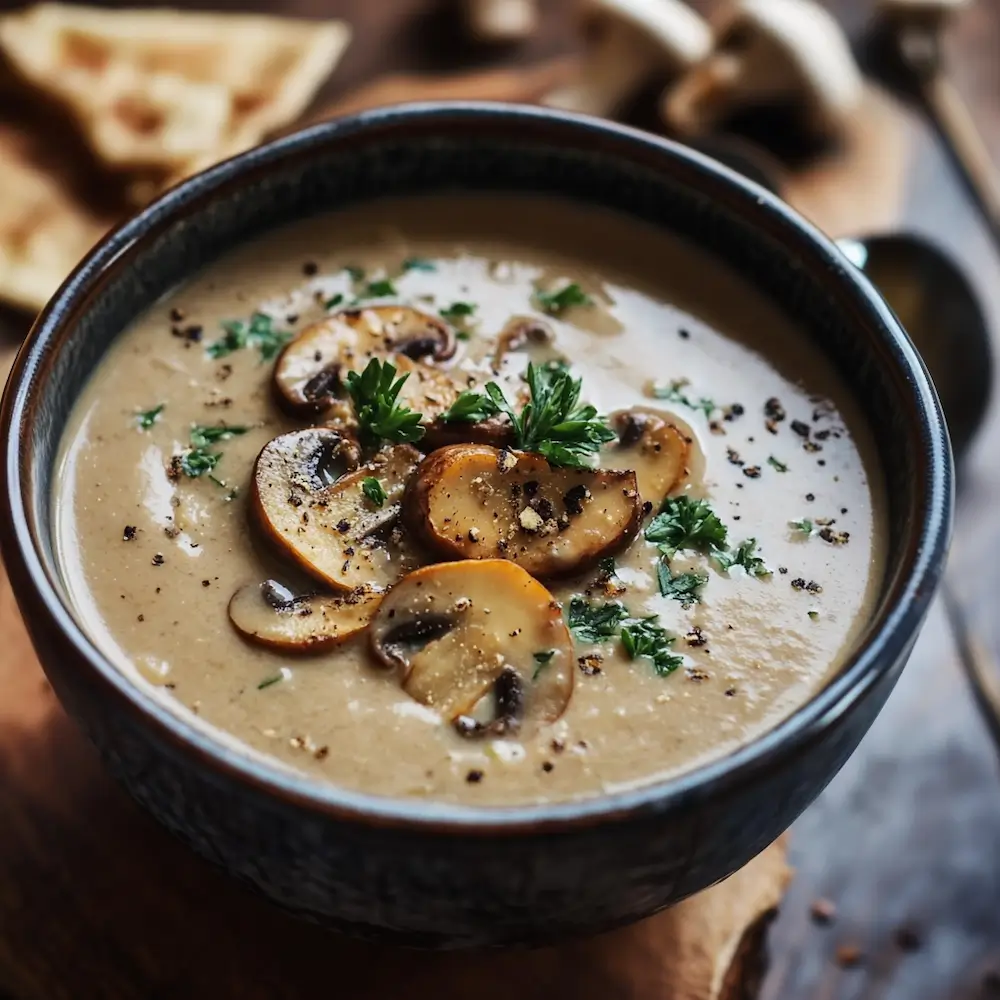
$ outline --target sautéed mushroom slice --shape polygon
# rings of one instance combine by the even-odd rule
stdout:
[[[254,465],[252,508],[265,535],[310,574],[339,592],[349,592],[363,586],[382,591],[406,571],[406,555],[391,531],[398,518],[405,485],[422,456],[409,445],[396,445],[378,452],[368,464],[341,475],[337,459],[345,439],[340,432],[330,428],[312,428],[281,435],[265,445]],[[370,480],[378,480],[375,490]]]
[[[451,358],[457,349],[454,332],[442,320],[411,307],[384,305],[344,310],[307,327],[283,349],[274,367],[274,385],[279,401],[294,414],[307,417],[319,416],[333,405],[347,371],[361,371],[372,358],[390,358],[398,362],[440,362]],[[448,386],[452,380],[448,377],[438,389]],[[403,369],[417,370],[412,364]]]
[[[634,472],[594,469],[554,468],[541,456],[474,445],[458,445],[437,450],[423,461],[409,485],[404,500],[404,517],[414,534],[444,557],[472,559],[505,558],[538,577],[558,577],[580,572],[626,547],[637,534],[641,520],[641,502]]]
[[[689,439],[671,422],[670,416],[654,409],[635,407],[610,414],[609,421],[619,437],[618,442],[608,447],[602,454],[602,463],[611,468],[629,469],[635,472],[639,493],[642,501],[652,503],[655,510],[686,476],[690,447]]]
[[[259,583],[249,584],[241,588],[231,598],[228,610],[232,624],[246,638],[257,644],[289,652],[318,652],[339,644],[356,635],[367,627],[382,596],[362,588],[347,594],[313,594],[297,595],[273,579]]]
[[[372,653],[382,664],[395,670],[404,691],[417,701],[435,709],[464,736],[512,735],[524,726],[554,722],[563,713],[572,694],[574,679],[573,645],[559,606],[545,587],[519,567],[506,560],[457,561],[424,567],[405,576],[386,596],[372,620],[369,634]],[[479,720],[477,708],[484,701],[493,700],[493,719]]]

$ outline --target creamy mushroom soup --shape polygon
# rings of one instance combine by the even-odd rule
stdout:
[[[882,572],[880,503],[868,432],[839,380],[779,309],[699,250],[634,221],[577,205],[520,196],[452,196],[380,202],[296,225],[238,250],[162,300],[121,336],[78,404],[63,450],[57,514],[61,560],[81,620],[101,649],[139,684],[226,739],[337,785],[384,795],[502,805],[592,796],[664,777],[721,756],[764,732],[808,699],[844,661],[871,611]]]

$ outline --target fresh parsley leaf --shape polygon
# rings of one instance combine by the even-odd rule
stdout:
[[[371,476],[363,478],[361,486],[362,491],[367,499],[377,507],[380,508],[384,506],[387,495],[380,482],[377,477]]]
[[[812,535],[816,529],[814,522],[810,519],[806,518],[792,521],[789,524],[793,531],[806,535],[808,537]]]
[[[411,443],[421,439],[426,431],[420,424],[422,415],[397,402],[398,395],[410,373],[396,379],[396,367],[373,357],[362,373],[348,372],[346,376],[347,389],[352,401],[362,436],[370,440],[382,439],[400,443]]]
[[[819,612],[815,610],[811,610],[806,613],[811,620],[815,621],[819,619]]]
[[[477,306],[473,303],[457,301],[439,311],[440,316],[449,322],[454,323],[460,323],[470,317],[476,312]]]
[[[342,269],[347,272],[352,282],[358,283],[365,279],[366,273],[364,269],[360,267],[352,265],[347,265]]]
[[[568,618],[569,627],[580,641],[585,642],[596,643],[614,636],[622,622],[630,616],[627,610],[620,602],[606,602],[602,603],[590,602],[580,597],[572,597],[570,604]]]
[[[380,279],[368,283],[364,292],[362,293],[363,297],[376,298],[394,296],[398,294],[396,289],[391,280],[385,279]]]
[[[686,379],[674,380],[669,386],[653,386],[651,393],[655,398],[682,405],[694,410],[703,412],[706,418],[710,418],[717,405],[710,399],[703,397],[696,399],[690,397],[682,390],[689,384]]]
[[[473,423],[482,421],[499,413],[498,408],[490,397],[474,391],[467,390],[462,392],[449,409],[442,414],[442,419],[446,422],[458,423],[462,422]]]
[[[572,282],[555,291],[536,290],[534,297],[536,304],[541,310],[550,315],[558,315],[570,307],[579,306],[589,306],[593,304],[591,297],[584,292],[578,283]]]
[[[342,293],[336,293],[324,303],[324,307],[327,311],[335,309],[343,303],[345,298]]]
[[[700,602],[700,589],[708,582],[708,575],[695,572],[688,572],[676,575],[671,574],[668,561],[662,560],[657,565],[657,573],[660,592],[662,596],[672,598],[686,605]]]
[[[250,428],[240,425],[223,425],[193,425],[190,434],[190,440],[193,447],[200,448],[237,436],[245,434]]]
[[[580,404],[581,380],[572,378],[567,370],[537,367],[529,362],[526,375],[531,397],[518,415],[496,382],[486,384],[486,392],[499,411],[505,413],[512,422],[516,446],[522,450],[540,454],[555,466],[588,467],[590,457],[606,443],[616,438],[615,434],[597,414],[596,407]]]
[[[655,672],[662,677],[667,676],[683,664],[683,657],[671,653],[670,649],[675,640],[666,630],[657,624],[659,616],[654,615],[639,619],[632,619],[623,626],[621,632],[622,645],[632,660],[642,657],[647,657],[652,661]]]
[[[283,674],[279,672],[262,680],[257,686],[257,690],[263,690],[283,680]]]
[[[139,428],[143,430],[148,430],[152,428],[165,408],[166,403],[161,403],[149,410],[140,412],[136,414],[136,418]]]
[[[422,258],[414,257],[404,261],[402,265],[404,272],[416,271],[427,272],[433,272],[437,270],[436,266],[432,261]]]
[[[537,680],[539,676],[552,659],[555,653],[554,649],[533,652],[533,656],[536,666],[532,676],[532,681]]]
[[[727,571],[734,566],[740,566],[751,576],[759,578],[769,576],[773,573],[766,565],[763,559],[756,554],[757,542],[755,538],[750,538],[739,544],[734,550],[717,552],[712,556],[721,570]]]
[[[782,462],[773,456],[769,456],[767,460],[769,465],[775,469],[778,473],[787,473],[789,470],[789,466],[783,462]]]
[[[606,557],[599,560],[598,567],[600,576],[609,578],[616,575],[616,565],[614,557]]]
[[[197,478],[212,472],[218,464],[222,457],[220,453],[211,452],[203,447],[195,447],[180,455],[179,466],[184,475],[193,478]]]
[[[471,340],[471,335],[468,331],[464,330],[456,330],[455,335],[456,339],[460,341],[467,341]]]
[[[210,357],[217,359],[244,348],[254,346],[258,348],[262,361],[272,360],[293,335],[289,332],[274,330],[272,317],[258,312],[253,314],[249,322],[238,320],[223,321],[221,325],[224,331],[224,336],[208,345],[206,349]]]
[[[692,549],[708,553],[725,549],[727,542],[727,529],[705,499],[693,499],[685,495],[665,499],[659,514],[654,517],[645,530],[645,540],[659,544],[661,553],[668,559],[676,552],[683,549]]]

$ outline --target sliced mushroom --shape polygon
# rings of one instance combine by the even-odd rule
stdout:
[[[362,588],[345,595],[314,594],[296,595],[276,581],[268,580],[262,583],[245,585],[230,599],[229,614],[231,622],[243,636],[261,645],[291,652],[317,652],[339,644],[358,634],[367,627],[381,600],[381,595]]]
[[[685,137],[707,134],[738,112],[761,107],[791,107],[797,111],[797,124],[816,137],[824,140],[838,137],[859,105],[863,91],[862,77],[843,31],[829,12],[813,0],[743,0],[727,8],[717,28],[714,51],[664,94],[662,109],[666,123]]]
[[[538,455],[474,445],[456,445],[433,452],[422,463],[410,483],[404,501],[404,516],[416,535],[445,557],[471,559],[503,558],[513,561],[536,577],[568,576],[586,569],[626,546],[636,536],[641,520],[641,500],[633,471],[554,468]]]
[[[407,444],[380,451],[371,462],[343,476],[330,462],[344,438],[338,431],[328,428],[312,428],[281,435],[267,444],[259,455],[254,469],[252,508],[265,533],[310,574],[339,591],[352,591],[365,585],[377,590],[385,589],[408,569],[406,553],[387,536],[398,517],[405,486],[422,455]],[[378,507],[361,488],[367,477],[377,477],[387,499]]]
[[[499,371],[506,354],[534,345],[550,345],[554,343],[555,333],[550,323],[537,317],[525,316],[513,316],[505,325],[498,336],[492,363],[494,370]]]
[[[456,349],[455,333],[441,320],[411,307],[383,305],[344,310],[307,327],[283,349],[275,365],[274,384],[279,400],[295,414],[309,416],[321,414],[332,406],[346,371],[361,371],[372,357],[389,358],[403,371],[417,372],[420,361],[441,362],[453,357]],[[410,377],[402,395],[409,398],[422,380]],[[449,389],[449,398],[462,390],[452,391],[452,379],[445,376],[441,387]],[[442,379],[442,375],[425,365],[428,380]]]
[[[541,102],[555,107],[613,118],[631,98],[656,76],[677,76],[707,56],[711,47],[711,31],[707,23],[681,0],[587,0],[584,9],[585,27],[589,42],[584,64],[576,81],[550,92]]]
[[[619,441],[602,452],[602,464],[608,468],[629,469],[635,471],[640,498],[658,507],[685,476],[690,444],[688,438],[674,425],[669,416],[654,409],[636,407],[612,413],[609,421],[619,436]]]
[[[528,725],[553,722],[563,713],[571,697],[574,680],[573,644],[557,603],[545,587],[520,568],[502,559],[445,563],[421,568],[402,579],[387,595],[370,625],[371,652],[385,665],[395,670],[404,690],[416,700],[437,710],[444,719],[456,723],[463,735],[506,735]],[[486,723],[478,719],[477,705],[492,695],[496,703],[495,717]]]

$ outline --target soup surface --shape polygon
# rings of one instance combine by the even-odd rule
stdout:
[[[296,225],[241,248],[165,298],[121,336],[78,403],[64,446],[56,517],[61,559],[82,623],[98,644],[136,682],[229,740],[321,779],[376,794],[499,805],[588,796],[651,781],[720,756],[762,733],[809,698],[844,660],[872,608],[882,571],[880,507],[867,430],[836,375],[774,305],[698,250],[626,218],[547,198],[449,196],[380,202]],[[410,376],[394,402],[387,363]]]

